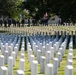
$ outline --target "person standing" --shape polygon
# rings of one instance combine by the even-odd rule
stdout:
[[[48,26],[48,16],[47,12],[46,12],[43,17],[43,25],[47,26],[46,25]]]
[[[28,20],[28,26],[30,26],[30,17]]]
[[[10,17],[8,20],[8,26],[9,28],[12,23],[12,21]]]
[[[4,27],[7,27],[7,19],[4,19]]]
[[[34,27],[35,24],[35,19],[32,19],[32,23]]]
[[[1,18],[0,21],[0,26],[2,26],[3,22]]]
[[[25,21],[24,17],[21,21],[22,27],[24,27]]]
[[[12,19],[13,26],[17,27],[16,26],[16,20]]]

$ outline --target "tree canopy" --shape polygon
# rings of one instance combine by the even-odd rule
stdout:
[[[29,10],[31,16],[33,16],[37,19],[40,19],[46,11],[49,15],[51,14],[55,14],[60,16],[62,20],[68,22],[66,21],[71,21],[75,22],[76,18],[76,0],[27,0],[23,2],[23,6],[24,4],[23,8],[27,8],[25,9]]]
[[[75,22],[76,20],[76,0],[0,0],[0,15],[7,15],[5,16],[9,15],[7,16],[14,18],[14,17],[18,17],[18,16],[20,13],[25,14],[24,10],[26,10],[24,9],[28,10],[29,14],[29,16],[31,16],[36,19],[38,20],[43,17],[43,15],[47,12],[50,18],[52,16],[49,14],[54,14],[60,16],[63,22],[69,22],[67,21],[71,22],[69,21]],[[27,16],[27,12],[26,15],[24,16]]]
[[[18,16],[18,15],[20,12],[21,11],[20,6],[22,2],[22,0],[0,0],[0,15],[8,16],[13,18],[17,16]]]

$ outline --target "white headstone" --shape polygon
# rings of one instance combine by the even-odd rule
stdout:
[[[46,75],[53,75],[53,64],[47,64],[46,67]]]
[[[34,59],[34,55],[30,55],[30,69],[32,69],[32,62]]]
[[[24,66],[25,60],[24,59],[20,59],[19,64],[19,70],[23,70],[24,72],[24,68],[25,64]]]
[[[62,55],[63,55],[65,51],[65,47],[63,43],[61,46],[63,53],[62,51]]]
[[[71,65],[67,65],[65,68],[65,74],[63,75],[73,75],[73,67]]]
[[[2,67],[1,65],[0,70],[1,68],[0,75],[8,75],[8,73],[7,69],[8,71],[7,67],[3,66]]]
[[[56,44],[54,44],[54,54],[56,54],[57,48]]]
[[[50,51],[49,44],[47,42],[46,47],[46,51]]]
[[[72,65],[73,61],[73,60],[68,59],[67,61],[67,65]]]
[[[38,46],[36,44],[35,56],[37,56],[37,54]]]
[[[63,54],[63,49],[61,48],[59,48],[59,52],[60,52],[62,56]]]
[[[6,43],[5,45],[6,47],[7,52],[8,50],[8,43]]]
[[[45,56],[41,56],[40,61],[40,73],[44,73],[45,71]]]
[[[16,59],[17,57],[18,51],[18,47],[14,47],[14,50],[16,54]]]
[[[53,67],[54,65],[53,71],[53,75],[59,75],[57,74],[58,72],[58,60],[59,59],[55,58],[53,60]]]
[[[52,46],[52,42],[49,43],[51,49]]]
[[[17,70],[16,75],[24,75],[24,71],[22,70]]]
[[[15,66],[15,59],[16,55],[14,51],[12,51],[12,55],[11,55],[13,58],[13,66]]]
[[[73,54],[72,53],[68,53],[68,59],[71,59],[72,61]]]
[[[51,51],[50,49],[51,53],[51,57],[53,60],[54,56],[54,47],[51,47]]]
[[[62,59],[62,56],[60,52],[59,51],[56,55],[56,56],[58,59],[58,67],[60,67],[60,63]]]
[[[21,53],[24,53],[25,51],[23,47],[21,49]]]
[[[39,64],[40,62],[41,50],[38,50],[37,53],[37,60]]]
[[[2,45],[2,49],[1,52],[2,50],[2,55],[4,55],[5,51],[5,47],[6,46]]]
[[[8,75],[13,75],[13,70],[12,72],[13,68],[13,57],[11,55],[8,59]]]
[[[28,52],[28,59],[30,62],[30,56],[32,53],[32,49],[29,49]]]
[[[45,46],[43,46],[42,49],[42,56],[45,56],[45,52],[46,52]]]
[[[4,54],[4,63],[7,64],[9,55],[8,51],[6,50]]]
[[[11,46],[8,46],[9,57],[10,55],[11,57],[12,49],[11,51]]]
[[[11,43],[11,51],[13,51],[13,43]]]
[[[2,55],[0,55],[0,67],[4,65],[4,56]]]
[[[46,64],[49,63],[50,63],[51,56],[51,52],[49,51],[47,51],[46,54]]]
[[[33,66],[31,70],[31,75],[37,75],[37,66],[38,62],[35,60],[32,61],[32,66]]]
[[[25,54],[23,53],[21,53],[20,58],[25,59]]]

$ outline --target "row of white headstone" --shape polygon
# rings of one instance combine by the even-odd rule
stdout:
[[[36,35],[36,38],[35,36],[33,37],[34,36],[29,36],[29,40],[27,35],[26,38],[27,45],[28,55],[28,60],[30,64],[31,75],[37,75],[37,65],[39,62],[40,66],[40,73],[46,73],[46,75],[57,75],[58,69],[59,65],[60,67],[60,62],[62,61],[62,57],[64,54],[67,44],[68,40],[68,36],[67,35],[64,41],[62,37],[61,36],[60,40],[57,34],[56,37],[50,38],[47,34],[47,36]],[[2,66],[1,64],[1,69],[0,71],[1,75],[13,75],[12,70],[13,66],[15,66],[15,64],[14,64],[17,57],[19,48],[20,47],[20,43],[21,37],[20,39],[16,39],[16,40],[15,46],[13,46],[13,50],[12,50],[11,46],[9,50],[9,46],[8,43],[4,44],[3,44],[5,49],[3,49],[5,50],[1,49],[1,52],[4,54],[0,56],[3,57],[2,60],[4,62],[1,62]],[[24,59],[25,56],[24,51],[25,46],[24,37],[22,40],[21,51],[19,63],[19,70],[18,70],[16,75],[24,75],[24,65],[25,59],[24,61],[25,57]],[[72,67],[71,69],[72,65],[66,65],[65,75],[72,75],[72,71],[73,69]],[[71,53],[70,49],[73,49],[73,40],[72,36],[70,42],[69,46],[69,50]],[[8,68],[4,66],[5,62],[6,60],[7,62]],[[70,58],[72,58],[68,53],[68,58],[72,59]],[[52,64],[51,65],[50,60],[52,60]],[[35,56],[37,60],[33,60],[35,59]],[[53,56],[56,55],[56,57]],[[30,38],[30,43],[29,41]],[[6,59],[4,58],[7,57]],[[16,45],[16,49],[15,47]],[[34,56],[33,54],[34,52]]]
[[[58,24],[54,23],[56,24],[52,24],[52,26],[60,26],[58,25],[63,26],[73,26],[73,24],[71,23],[65,23],[61,25],[62,24]],[[76,25],[76,24],[75,23],[75,25]]]
[[[27,42],[26,40],[27,44],[28,56],[28,60],[30,64],[31,75],[37,75],[38,71],[37,73],[37,65],[40,64],[40,73],[43,73],[41,74],[45,73],[47,75],[57,75],[58,71],[58,67],[60,66],[60,62],[62,61],[62,56],[63,56],[66,49],[66,48],[68,41],[68,37],[70,36],[66,36],[65,40],[63,40],[62,36],[59,40],[58,35],[55,36],[57,37],[52,39],[51,36],[49,39],[49,36],[46,36],[46,37],[42,35],[43,36],[39,35],[35,35],[37,36],[29,36],[30,40],[30,43],[28,38],[26,35],[27,39],[26,37]],[[65,72],[65,75],[72,75],[72,71],[74,69],[70,67],[72,67],[72,65],[67,65],[69,64],[68,61],[70,57],[71,58],[72,58],[69,54],[68,56],[69,58],[68,58]],[[73,40],[71,40],[72,43],[71,44],[73,47]],[[51,65],[50,60],[52,60],[52,64]],[[72,36],[71,39],[73,39]],[[53,56],[56,55],[56,57]],[[36,61],[35,59],[36,57]],[[50,40],[51,39],[53,40]]]
[[[9,35],[1,34],[2,36],[0,40],[0,46],[1,44],[0,48],[1,46],[0,57],[0,75],[13,75],[13,67],[17,65],[15,63],[16,61],[16,57],[17,59],[19,48],[20,50],[21,36],[17,36],[16,34],[16,36],[12,35]],[[25,45],[24,38],[22,40],[21,50],[19,62],[19,68],[16,73],[16,75],[24,75],[24,71],[25,57],[25,51],[24,53],[25,49]],[[3,43],[5,41],[8,43]],[[8,67],[5,66],[6,63]],[[9,40],[10,44],[8,42]],[[6,37],[7,37],[7,38],[6,39]],[[9,38],[9,39],[8,40],[8,38]],[[10,41],[11,40],[13,41]]]
[[[68,53],[67,59],[66,63],[67,62],[65,69],[65,75],[73,75],[73,65],[72,67],[73,59],[73,37],[71,36],[70,40]]]

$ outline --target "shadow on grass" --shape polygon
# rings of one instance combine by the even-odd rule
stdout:
[[[0,29],[0,33],[9,33],[9,31],[1,31]]]

